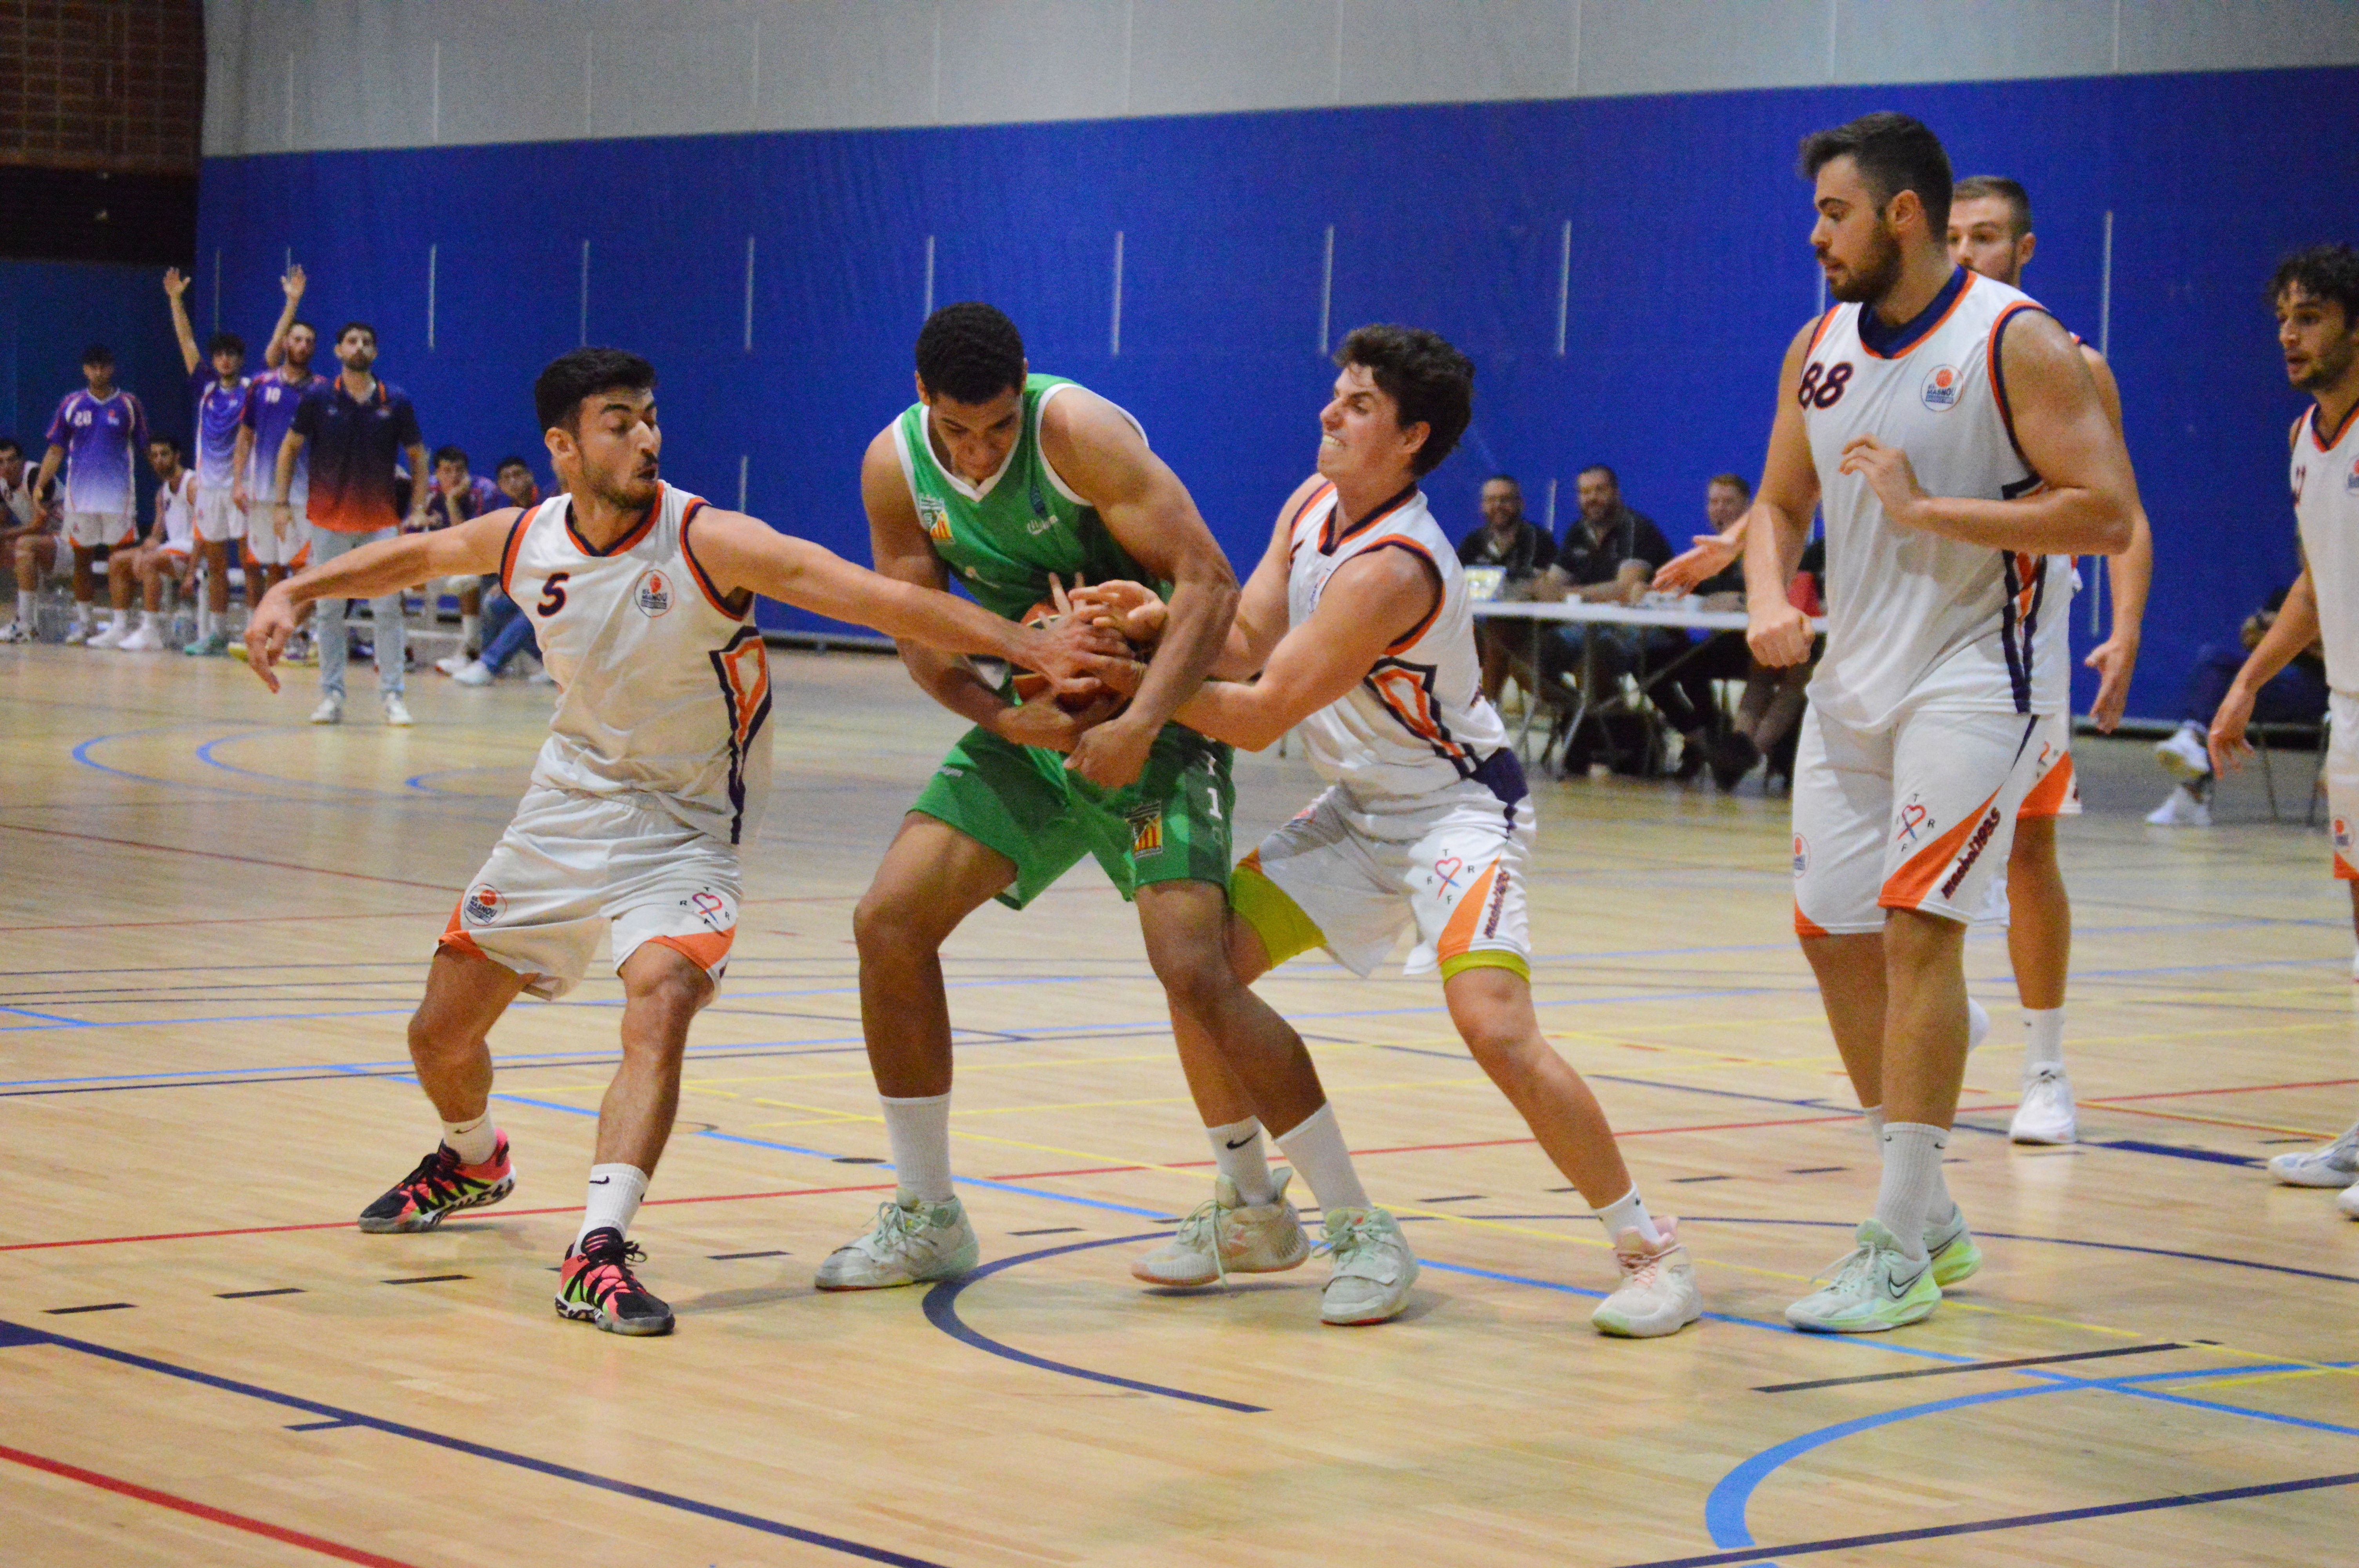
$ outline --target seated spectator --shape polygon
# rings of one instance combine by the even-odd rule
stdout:
[[[57,485],[46,503],[35,496],[23,448],[15,438],[0,437],[0,574],[18,560],[18,541],[25,541],[24,557],[30,572],[19,579],[32,586],[19,586],[16,619],[0,631],[0,643],[30,642],[34,631],[36,594],[40,570],[59,557],[53,535],[62,514]]]
[[[531,622],[493,579],[486,579],[484,606],[484,643],[482,655],[451,673],[453,680],[464,686],[480,687],[492,683],[518,652],[528,651],[538,659],[539,651]],[[522,457],[503,458],[495,471],[497,486],[506,504],[529,509],[542,499],[529,466]],[[545,671],[533,678],[546,681]]]
[[[1646,590],[1654,571],[1671,558],[1668,543],[1653,521],[1624,503],[1614,470],[1600,463],[1582,470],[1577,480],[1578,514],[1557,547],[1556,559],[1534,586],[1533,598],[1633,604]],[[1593,702],[1602,701],[1624,676],[1645,667],[1658,667],[1689,650],[1688,637],[1675,629],[1571,622],[1542,638],[1542,684],[1593,668],[1602,689],[1587,694]],[[1707,761],[1710,737],[1703,713],[1695,707],[1691,693],[1677,681],[1662,681],[1650,687],[1648,697],[1671,728],[1688,740],[1682,776],[1692,776]],[[1567,772],[1584,770],[1593,741],[1579,734],[1568,741]]]
[[[194,471],[185,466],[179,441],[169,437],[151,437],[146,454],[158,483],[154,498],[155,518],[150,530],[136,546],[115,546],[107,564],[111,587],[118,578],[133,582],[144,595],[143,617],[139,625],[114,645],[124,652],[154,652],[166,648],[162,589],[168,580],[181,595],[192,589],[197,561],[195,529],[197,480]]]
[[[471,474],[468,455],[455,445],[447,445],[433,453],[433,484],[422,511],[425,528],[429,532],[464,522],[507,503],[493,481]],[[496,586],[496,576],[480,578],[469,575],[453,577],[428,585],[429,591],[450,591],[458,597],[461,614],[460,650],[437,662],[437,668],[451,676],[469,663],[481,646],[482,598],[484,586]]]
[[[2180,781],[2162,805],[2145,818],[2152,826],[2210,827],[2209,798],[2213,782],[2207,739],[2210,724],[2250,652],[2274,622],[2289,590],[2281,588],[2242,623],[2239,649],[2209,643],[2199,651],[2184,697],[2180,728],[2154,749],[2159,765]],[[2322,644],[2313,643],[2257,691],[2251,723],[2319,725],[2329,709]]]
[[[1480,499],[1484,523],[1465,535],[1459,546],[1460,562],[1466,567],[1497,567],[1505,574],[1499,598],[1520,598],[1533,581],[1554,562],[1556,546],[1549,534],[1526,517],[1520,485],[1513,477],[1495,474],[1482,485]],[[1482,688],[1486,698],[1497,703],[1512,664],[1528,646],[1528,633],[1522,628],[1478,619],[1476,629],[1482,664]]]

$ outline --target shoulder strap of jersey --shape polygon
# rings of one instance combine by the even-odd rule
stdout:
[[[523,510],[517,519],[511,524],[503,549],[499,575],[503,590],[513,599],[512,576],[526,534],[537,517],[560,497],[544,501]]]

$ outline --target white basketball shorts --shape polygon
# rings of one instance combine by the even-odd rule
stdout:
[[[2359,881],[2359,697],[2330,690],[2330,727],[2326,776],[2332,849],[2332,872],[2338,880]]]
[[[1415,945],[1403,968],[1410,976],[1440,970],[1444,979],[1473,966],[1502,967],[1529,976],[1527,881],[1536,841],[1535,813],[1516,777],[1512,802],[1470,780],[1411,811],[1362,812],[1340,786],[1331,786],[1298,816],[1268,836],[1237,868],[1230,884],[1233,906],[1260,935],[1273,965],[1319,946],[1364,979],[1386,959],[1404,928],[1414,928]]]
[[[638,947],[652,941],[673,948],[698,964],[718,985],[734,942],[742,885],[738,850],[640,801],[574,794],[536,786],[527,792],[513,820],[456,906],[439,946],[484,957],[527,977],[526,990],[552,1000],[571,989],[588,970],[601,938],[612,930],[612,966],[618,970]]]
[[[282,530],[273,522],[272,509],[266,505],[256,505],[248,519],[243,546],[246,561],[257,565],[301,568],[309,563],[310,526],[299,512],[292,515]]]
[[[1804,936],[1879,932],[1890,909],[1914,909],[1967,924],[1984,912],[1992,881],[2004,878],[2018,812],[2033,783],[2040,719],[2021,715],[1929,706],[1907,709],[1890,725],[1862,730],[1829,719],[1815,704],[1806,712],[1798,748],[1793,785],[1793,859],[1797,933]]]
[[[195,512],[195,537],[201,542],[223,542],[245,538],[247,531],[245,510],[235,505],[232,490],[225,486],[199,486]]]
[[[87,549],[119,547],[136,543],[136,531],[134,519],[126,514],[67,511],[64,515],[61,538],[67,544]]]

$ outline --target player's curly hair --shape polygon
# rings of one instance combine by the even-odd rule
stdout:
[[[929,393],[968,406],[984,403],[1010,389],[1022,389],[1027,363],[1021,336],[1014,322],[995,307],[977,300],[950,304],[935,311],[925,322],[916,341],[915,359],[919,379]]]
[[[2272,306],[2277,304],[2289,287],[2297,286],[2314,298],[2340,303],[2343,310],[2346,327],[2359,326],[2359,251],[2345,243],[2321,244],[2299,250],[2282,260],[2270,278],[2267,296]]]
[[[609,347],[584,347],[563,354],[546,366],[534,384],[535,410],[542,430],[561,427],[578,435],[581,406],[588,397],[612,390],[647,391],[658,384],[653,365],[638,354]]]
[[[1435,332],[1392,324],[1370,324],[1353,329],[1332,356],[1339,367],[1362,366],[1369,371],[1378,387],[1394,399],[1401,428],[1423,422],[1429,434],[1413,462],[1414,472],[1420,477],[1435,469],[1455,447],[1471,422],[1474,366],[1469,358]]]

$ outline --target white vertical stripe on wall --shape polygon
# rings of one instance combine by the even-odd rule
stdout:
[[[1335,226],[1332,223],[1325,226],[1319,322],[1319,351],[1324,357],[1330,351],[1332,297],[1335,240]]]
[[[213,258],[213,276],[212,294],[212,330],[217,332],[221,330],[221,298],[222,251],[217,246]]]
[[[748,497],[750,454],[741,454],[738,481],[736,510],[742,514],[746,511]]]
[[[1551,537],[1555,536],[1559,480],[1552,475],[1548,482],[1545,514],[1545,525]]]
[[[749,234],[746,243],[744,313],[744,351],[751,354],[754,345],[755,287],[756,236]]]
[[[437,323],[437,293],[439,254],[439,243],[429,243],[427,285],[426,346],[430,352],[436,349]]]
[[[1572,244],[1572,223],[1568,218],[1562,225],[1560,265],[1560,283],[1556,319],[1555,352],[1558,357],[1566,356],[1568,341],[1570,270]]]
[[[923,305],[920,321],[931,315],[934,309],[936,237],[930,233],[926,237]]]
[[[1125,231],[1117,230],[1114,235],[1112,283],[1112,305],[1110,329],[1110,357],[1119,357],[1121,345],[1125,250]]]
[[[587,315],[589,304],[591,267],[591,241],[585,237],[581,244],[578,346],[587,346]]]

